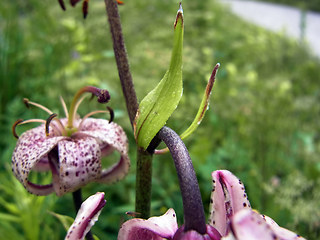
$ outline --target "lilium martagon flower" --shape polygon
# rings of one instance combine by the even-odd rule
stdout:
[[[86,18],[88,14],[89,2],[89,0],[83,0],[82,7],[83,17]],[[64,10],[65,12],[66,8],[64,2],[64,0],[58,0],[59,4],[63,11]],[[70,3],[72,7],[75,7],[76,4],[82,0],[70,0]],[[119,4],[123,4],[123,1],[117,0],[118,5]]]
[[[72,192],[91,182],[110,183],[120,180],[127,174],[130,166],[130,161],[128,155],[128,141],[124,130],[117,124],[113,122],[113,113],[112,109],[96,111],[87,114],[81,119],[77,114],[78,107],[85,98],[84,93],[91,93],[96,96],[99,103],[107,103],[110,98],[108,91],[96,88],[97,87],[88,86],[79,90],[75,96],[68,112],[65,102],[60,97],[66,116],[65,118],[57,118],[57,115],[42,105],[32,102],[27,99],[24,100],[27,106],[33,105],[43,110],[49,114],[48,119],[44,120],[41,119],[19,120],[13,125],[13,133],[18,139],[17,143],[12,156],[12,170],[16,177],[30,193],[37,195],[47,195],[53,192],[60,196],[68,192]],[[52,172],[52,184],[41,185],[30,181],[29,176],[32,171],[45,172]],[[120,158],[118,162],[106,169],[102,168],[101,159],[115,151],[120,152]],[[32,122],[38,122],[43,124],[25,132],[19,137],[16,132],[16,126]],[[110,120],[91,118],[92,115],[99,113],[109,113],[111,115]]]
[[[200,234],[194,230],[190,231],[184,232],[183,226],[178,228],[175,211],[170,208],[164,215],[157,217],[152,217],[147,220],[136,218],[126,221],[121,227],[118,236],[118,240],[159,239],[178,240],[182,239],[199,240],[199,239],[224,240],[304,240],[299,235],[279,226],[270,218],[264,215],[261,215],[251,208],[243,183],[229,171],[225,170],[220,170],[212,172],[213,184],[213,189],[210,204],[210,215],[206,229],[206,234]]]

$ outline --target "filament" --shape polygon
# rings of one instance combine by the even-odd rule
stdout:
[[[28,100],[30,99],[24,98],[23,100],[26,106],[29,108],[29,105],[32,105],[39,108],[43,110],[49,114],[51,114],[49,115],[53,114],[53,112],[49,110],[49,109],[44,106],[34,102],[30,101]]]

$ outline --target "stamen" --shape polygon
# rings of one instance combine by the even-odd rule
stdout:
[[[87,86],[82,88],[76,93],[76,94],[71,104],[71,106],[69,110],[69,114],[68,123],[67,127],[71,129],[73,126],[73,121],[76,115],[77,109],[82,101],[83,99],[79,97],[85,93],[91,93],[97,97],[99,103],[107,103],[110,99],[110,95],[108,91],[91,86]]]
[[[39,108],[43,110],[49,114],[50,114],[50,115],[54,113],[47,108],[42,105],[39,104],[31,101],[28,100],[30,99],[24,98],[23,101],[27,108],[31,107],[29,106],[32,105]]]
[[[63,108],[66,118],[68,118],[68,112],[66,104],[63,98],[60,96],[60,101],[63,107]]]
[[[106,90],[102,90],[98,89],[100,90],[97,96],[99,104],[100,103],[105,103],[109,102],[110,98],[110,95],[108,91]]]
[[[13,125],[12,128],[13,136],[18,139],[19,139],[19,137],[16,132],[16,126],[20,124],[20,123],[24,121],[22,119],[18,119]]]
[[[59,3],[61,7],[64,11],[66,10],[63,0],[58,0]]]
[[[70,4],[74,7],[80,0],[70,0]]]
[[[100,110],[94,111],[89,113],[83,117],[81,122],[78,127],[80,130],[82,126],[84,121],[91,116],[99,113],[110,113],[110,117],[109,122],[110,123],[112,122],[114,117],[114,113],[112,109],[113,108],[108,107],[107,106],[108,110]]]
[[[12,131],[15,138],[16,136],[17,140],[19,137],[16,132],[16,128],[19,124],[20,125],[28,123],[44,123],[47,121],[40,119],[33,119],[22,121],[24,120],[20,119],[18,120],[14,123],[12,127]]]
[[[74,118],[72,119],[76,119],[77,111],[80,105],[86,97],[87,96],[82,96],[75,106],[74,108],[74,112],[72,117]]]
[[[84,0],[83,3],[82,7],[83,15],[84,19],[86,19],[88,12],[88,4],[89,0]]]
[[[54,113],[50,115],[46,121],[45,126],[45,130],[46,136],[49,136],[49,126],[51,122],[53,119],[54,118],[58,115]]]
[[[107,107],[108,111],[109,109],[110,116],[109,123],[113,122],[114,118],[114,112],[112,108],[108,106]]]

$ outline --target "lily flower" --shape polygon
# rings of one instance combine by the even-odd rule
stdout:
[[[73,223],[69,229],[65,238],[65,240],[80,240],[84,239],[86,235],[94,224],[97,221],[102,209],[105,205],[106,204],[106,200],[104,200],[104,193],[102,192],[97,192],[96,194],[91,196],[84,201],[81,206]]]
[[[142,239],[149,240],[159,240],[161,239],[174,240],[270,240],[278,239],[285,240],[293,240],[304,239],[289,231],[278,226],[274,221],[267,217],[259,214],[252,210],[243,183],[235,176],[230,172],[226,170],[219,170],[212,173],[213,188],[210,203],[210,215],[208,224],[205,223],[204,211],[199,188],[196,177],[189,154],[184,144],[181,139],[174,131],[167,127],[163,127],[156,136],[165,143],[171,153],[177,172],[182,198],[184,213],[184,223],[179,229],[176,219],[176,214],[173,209],[169,209],[163,216],[156,217],[152,217],[146,220],[144,219],[135,218],[125,222],[121,227],[118,234],[118,240],[138,240]]]
[[[209,224],[206,225],[206,234],[200,234],[195,231],[190,231],[184,232],[183,227],[177,228],[176,215],[173,209],[169,209],[165,214],[159,217],[153,217],[146,220],[137,218],[129,220],[122,225],[119,231],[118,240],[159,239],[178,240],[182,239],[197,240],[203,239],[214,240],[272,240],[276,239],[287,240],[303,240],[304,238],[286,229],[280,227],[270,218],[264,215],[259,214],[251,208],[243,183],[229,171],[225,170],[220,170],[212,172],[213,184],[213,189],[211,198]]]
[[[112,121],[113,115],[111,108],[106,111],[95,111],[88,114],[81,119],[77,116],[77,110],[80,104],[84,100],[83,94],[89,92],[98,97],[98,102],[105,103],[109,101],[110,97],[108,91],[89,86],[80,89],[73,99],[69,112],[68,112],[62,97],[61,100],[67,118],[58,119],[55,114],[45,107],[25,99],[25,104],[35,106],[45,111],[50,115],[47,120],[37,119],[25,120],[27,121],[18,120],[13,127],[13,131],[18,140],[12,156],[12,169],[16,177],[30,193],[37,195],[47,195],[53,192],[60,196],[68,192],[72,192],[93,181],[103,183],[111,183],[119,180],[127,174],[130,166],[130,161],[128,155],[128,141],[125,133],[121,127]],[[41,185],[34,183],[29,180],[29,176],[32,170],[41,172],[46,171],[51,171],[52,175],[52,183],[45,185]],[[120,158],[118,162],[106,169],[102,169],[101,162],[101,158],[108,155],[115,150],[120,153]],[[39,122],[43,124],[27,131],[19,137],[16,133],[15,128],[19,125],[31,122]],[[110,112],[111,116],[110,120],[90,118],[92,114]]]

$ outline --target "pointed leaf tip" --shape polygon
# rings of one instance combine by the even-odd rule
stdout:
[[[177,12],[176,21],[175,19],[174,28],[175,30],[177,25],[180,21],[181,23],[182,28],[183,26],[183,12],[182,3],[180,2],[178,11]]]
[[[135,137],[139,147],[146,149],[153,138],[164,125],[176,108],[182,96],[182,59],[183,37],[183,26],[182,7],[178,12],[176,19],[174,31],[172,55],[168,71],[166,73],[163,78],[155,88],[141,101],[135,120],[134,127]]]

